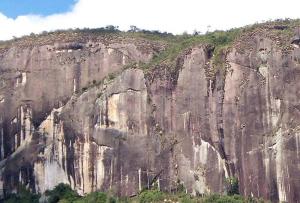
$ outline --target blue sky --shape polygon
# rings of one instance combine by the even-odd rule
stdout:
[[[16,18],[17,16],[24,15],[32,14],[39,15],[44,15],[42,16],[50,15],[56,13],[61,13],[66,12],[71,10],[75,2],[75,0],[0,0],[0,12],[8,17],[12,18]]]
[[[186,31],[191,33],[195,30],[205,33],[210,26],[210,31],[217,29],[220,30],[226,30],[231,28],[244,26],[249,24],[282,18],[300,18],[300,0],[194,0],[74,0],[0,0],[0,40],[8,40],[14,37],[19,37],[33,33],[40,33],[44,31],[52,31],[60,29],[79,28],[97,28],[112,25],[118,26],[122,30],[128,30],[131,24],[143,29],[165,31],[180,34]]]

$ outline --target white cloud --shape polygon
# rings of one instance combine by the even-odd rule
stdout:
[[[151,30],[158,30],[172,32],[177,34],[186,31],[191,32],[195,29],[205,32],[210,24],[212,29],[228,29],[233,27],[237,27],[265,20],[281,18],[300,18],[300,14],[298,10],[300,7],[300,0],[246,0],[164,0],[78,0],[70,12],[45,16],[36,16],[32,15],[20,16],[15,19],[11,19],[0,13],[0,40],[5,40],[10,39],[14,36],[20,36],[29,34],[32,32],[39,33],[45,30],[48,31],[59,29],[78,28],[91,27],[89,28],[102,27],[108,25],[118,25],[123,30],[127,30],[131,24],[138,27]]]

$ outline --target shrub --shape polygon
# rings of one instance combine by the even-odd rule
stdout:
[[[114,73],[110,73],[109,75],[108,73],[108,79],[111,80],[112,80],[116,77]]]
[[[192,203],[258,203],[262,203],[266,201],[260,200],[251,197],[245,198],[239,195],[235,194],[229,196],[217,194],[207,195],[203,197],[194,197],[189,194],[181,192],[186,190],[181,184],[182,190],[172,194],[168,193],[164,193],[156,189],[146,190],[142,192],[136,197],[130,197],[116,198],[110,195],[110,193],[98,192],[93,192],[85,196],[81,197],[74,191],[73,191],[69,185],[60,183],[62,184],[57,185],[53,190],[49,190],[45,192],[46,197],[45,199],[47,203],[113,203],[148,203],[169,202]],[[17,194],[12,194],[4,200],[4,203],[39,203],[39,195],[33,194],[28,190],[24,187],[20,187]],[[230,182],[235,182],[237,181],[233,177]]]
[[[239,188],[238,179],[235,177],[228,177],[230,178],[226,178],[226,187],[227,193],[228,195],[232,195],[239,194]]]
[[[180,203],[193,203],[198,202],[194,199],[192,199],[190,195],[186,194],[187,195],[182,195],[180,199]]]
[[[146,190],[142,192],[139,196],[139,202],[142,203],[158,202],[162,200],[164,198],[164,194],[160,191],[155,189],[156,190]]]
[[[23,186],[21,186],[18,188],[18,192],[15,194],[10,194],[4,201],[4,203],[38,203],[40,195],[31,193],[30,191]]]
[[[69,185],[62,183],[58,185],[52,190],[47,190],[45,193],[46,197],[47,195],[48,201],[50,203],[56,203],[62,200],[65,202],[73,202],[80,197],[79,196],[73,189],[72,191],[72,189]]]
[[[228,196],[224,196],[216,194],[212,194],[214,195],[211,195],[206,198],[205,197],[204,203],[243,203],[244,201],[243,197],[238,195]]]
[[[73,203],[115,203],[118,201],[112,196],[108,196],[106,193],[102,192],[93,192],[85,196],[80,198]]]

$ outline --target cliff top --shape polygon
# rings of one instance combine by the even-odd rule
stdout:
[[[8,47],[17,45],[22,46],[35,46],[39,45],[52,44],[56,42],[71,42],[75,41],[80,42],[86,42],[90,40],[100,40],[108,43],[111,41],[121,41],[127,38],[140,38],[155,41],[162,41],[166,42],[175,41],[179,41],[184,38],[201,38],[205,41],[210,42],[212,37],[222,33],[224,33],[222,37],[226,36],[231,39],[233,33],[239,33],[233,37],[249,35],[253,35],[255,33],[262,33],[271,32],[272,35],[277,34],[290,34],[294,28],[300,26],[300,19],[295,20],[287,19],[279,19],[279,20],[264,22],[266,23],[258,23],[238,28],[234,28],[227,31],[223,31],[217,30],[212,32],[208,32],[204,34],[197,32],[191,35],[188,34],[174,35],[170,33],[162,32],[154,30],[155,31],[143,30],[138,28],[133,25],[130,31],[124,32],[118,30],[118,27],[112,26],[107,26],[102,28],[90,29],[78,29],[60,30],[49,32],[44,32],[40,34],[32,34],[18,38],[6,41],[0,41],[0,48]]]
[[[300,19],[294,20],[287,19],[271,21],[249,25],[244,27],[231,29],[227,31],[214,31],[203,34],[196,32],[192,35],[188,34],[176,35],[169,33],[162,33],[158,31],[154,31],[142,30],[134,26],[128,32],[123,32],[112,26],[108,26],[104,28],[90,29],[61,30],[52,32],[44,32],[38,35],[34,34],[6,41],[0,41],[0,53],[12,47],[18,47],[22,48],[29,47],[47,45],[53,45],[57,43],[68,43],[72,42],[81,43],[87,43],[90,41],[99,41],[104,44],[121,43],[134,43],[139,47],[145,49],[155,46],[157,53],[153,58],[150,63],[143,66],[148,67],[166,62],[174,62],[174,60],[183,50],[200,44],[209,45],[213,51],[213,55],[222,55],[229,48],[233,47],[239,52],[250,51],[254,48],[256,37],[272,39],[280,50],[288,52],[293,49],[292,42],[296,38],[300,38]],[[222,63],[216,58],[215,63]]]

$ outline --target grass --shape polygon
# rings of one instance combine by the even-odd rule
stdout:
[[[252,36],[256,32],[262,32],[269,38],[280,41],[279,47],[286,51],[291,48],[289,41],[294,33],[294,28],[300,25],[300,20],[283,19],[279,19],[274,21],[269,21],[262,23],[258,23],[239,28],[231,29],[227,31],[217,31],[211,32],[201,35],[190,35],[186,34],[180,35],[172,35],[168,33],[137,32],[135,33],[121,33],[125,36],[137,37],[163,42],[167,44],[167,48],[163,51],[155,55],[149,63],[140,63],[139,67],[144,70],[148,71],[152,68],[161,64],[167,64],[172,67],[176,61],[176,57],[185,50],[194,46],[201,44],[211,45],[213,51],[212,60],[212,64],[215,70],[215,72],[221,69],[224,69],[226,61],[224,55],[226,55],[229,49],[234,46],[237,39],[242,39],[246,36]]]
[[[239,28],[231,29],[227,31],[215,31],[200,35],[191,35],[187,34],[177,35],[173,35],[169,33],[162,33],[155,31],[140,30],[132,32],[122,32],[118,31],[108,32],[101,29],[95,29],[78,31],[76,32],[91,33],[94,35],[107,34],[117,35],[126,38],[140,38],[158,42],[165,44],[165,50],[156,53],[150,61],[146,63],[138,62],[132,62],[124,66],[123,69],[132,68],[140,68],[146,73],[151,72],[153,69],[158,68],[167,67],[166,71],[170,71],[173,75],[177,70],[177,60],[180,55],[181,54],[195,46],[200,45],[208,47],[212,53],[211,54],[210,59],[212,68],[207,72],[209,77],[214,77],[217,72],[220,72],[225,75],[227,67],[226,58],[227,53],[232,47],[236,47],[238,51],[249,50],[251,49],[247,45],[247,39],[253,39],[254,33],[259,33],[280,43],[277,44],[282,50],[287,51],[291,49],[291,46],[289,42],[294,33],[294,28],[300,25],[300,20],[282,19],[284,20],[269,21],[264,23],[256,24]],[[117,74],[107,76],[109,80],[113,80]]]
[[[206,35],[195,35],[197,36],[185,35],[173,36],[165,39],[169,46],[165,50],[158,54],[154,56],[152,60],[148,63],[141,65],[144,70],[162,63],[174,63],[176,58],[182,51],[199,44],[205,44],[213,46],[214,52],[214,56],[217,57],[220,55],[216,54],[219,50],[232,44],[233,41],[240,35],[241,31],[240,29],[234,29],[227,31],[217,31],[205,34]],[[220,59],[216,59],[215,61],[220,61]]]
[[[21,38],[8,41],[0,42],[0,50],[8,48],[11,44],[36,44],[51,43],[58,40],[66,42],[74,40],[82,42],[92,38],[101,36],[109,41],[113,38],[128,38],[135,39],[139,38],[162,43],[166,46],[164,50],[156,53],[150,61],[149,63],[131,63],[124,67],[124,69],[134,67],[142,68],[145,71],[149,71],[153,68],[159,65],[164,64],[172,68],[176,63],[176,58],[186,50],[199,44],[210,45],[213,51],[212,58],[212,65],[214,68],[213,74],[219,70],[224,70],[226,61],[224,56],[229,49],[239,42],[237,39],[242,39],[241,44],[247,44],[247,39],[242,37],[247,36],[251,38],[253,33],[261,31],[263,33],[268,37],[274,39],[275,41],[279,41],[278,46],[287,51],[291,49],[290,43],[288,42],[294,33],[293,29],[300,25],[300,20],[282,19],[273,21],[269,21],[262,23],[258,23],[239,28],[231,29],[227,31],[216,31],[198,35],[192,35],[186,34],[178,35],[174,35],[170,33],[163,33],[156,31],[143,30],[136,28],[126,32],[119,31],[117,26],[107,26],[103,28],[91,29],[60,30],[53,32],[44,32],[39,35],[32,34]]]
[[[77,91],[76,94],[82,94],[82,93],[87,91],[91,88],[95,87],[99,87],[100,85],[107,84],[111,82],[120,74],[121,74],[121,71],[117,71],[119,72],[110,73],[105,77],[103,79],[98,81],[94,80],[88,84],[88,85],[81,88],[81,91]],[[103,94],[100,93],[96,96],[99,97]]]

